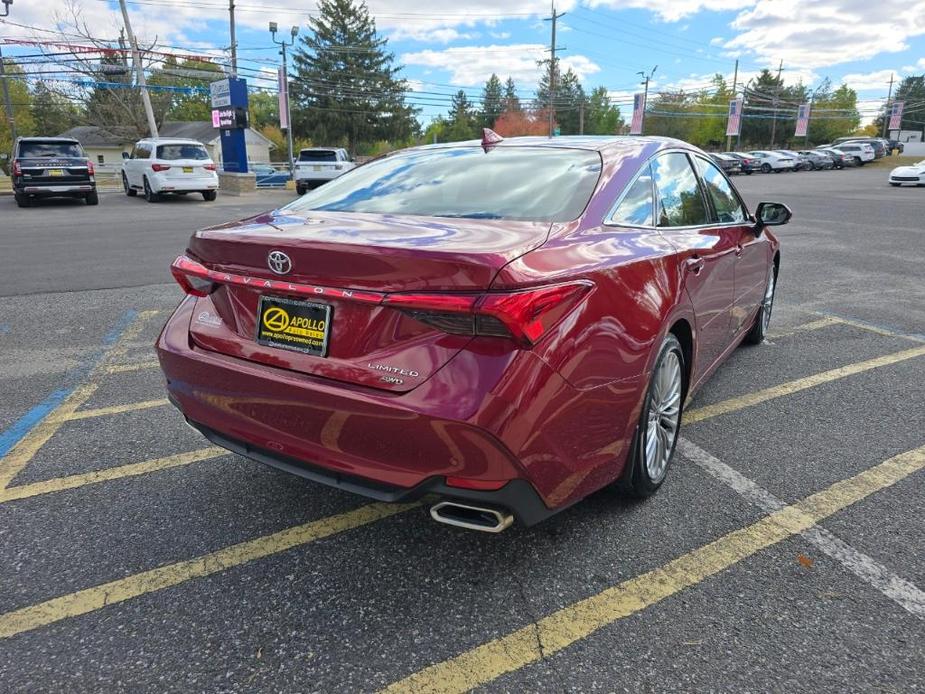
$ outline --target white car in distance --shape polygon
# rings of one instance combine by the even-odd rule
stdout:
[[[759,159],[761,171],[765,173],[785,171],[794,171],[799,164],[797,159],[772,151],[753,151],[746,153],[750,156]]]
[[[301,149],[294,168],[294,177],[297,193],[301,196],[308,190],[336,178],[356,166],[345,149],[341,148],[313,148]]]
[[[854,159],[858,166],[862,166],[867,162],[872,161],[877,157],[874,148],[870,144],[857,142],[845,142],[837,144],[837,148],[846,155]]]
[[[136,196],[140,191],[148,202],[159,202],[165,194],[185,195],[191,193],[200,193],[205,201],[212,201],[216,199],[219,183],[215,165],[204,145],[195,139],[143,139],[135,144],[131,155],[123,153],[122,182],[126,196]]]
[[[925,160],[912,165],[896,167],[891,172],[889,176],[889,182],[891,186],[898,187],[904,185],[912,185],[925,186]]]

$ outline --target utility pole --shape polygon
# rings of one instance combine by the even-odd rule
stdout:
[[[776,122],[778,110],[779,98],[781,86],[780,82],[782,69],[782,59],[779,65],[779,69],[777,75],[777,83],[775,87],[775,94],[773,103],[774,107],[772,124],[772,128],[770,148],[773,149],[775,143],[776,131]]]
[[[737,80],[737,75],[739,63],[739,59],[736,59],[735,64],[734,78],[732,88],[732,96],[734,100],[736,98]],[[729,151],[731,148],[731,136],[727,134],[726,143],[726,151]],[[741,113],[739,113],[740,121],[739,128],[739,132],[741,132]],[[727,118],[728,116],[728,104],[727,106]]]
[[[563,17],[565,13],[556,13],[554,0],[551,5],[551,17],[543,19],[546,21],[551,21],[551,34],[549,79],[548,128],[548,136],[553,138],[554,132],[554,119],[555,112],[554,108],[555,98],[556,53],[557,49],[556,42],[556,30],[558,18]]]
[[[892,91],[892,87],[894,79],[894,76],[891,72],[891,78],[890,78],[888,95],[885,108],[882,132],[882,137],[886,138],[887,134],[888,122],[890,118]]]
[[[141,91],[142,98],[147,118],[151,137],[158,138],[158,130],[147,88],[144,71],[136,38],[132,30],[126,6],[126,0],[119,0],[125,28],[132,49],[133,61],[139,87]]]
[[[582,135],[584,134],[584,101],[579,102],[579,134]]]
[[[288,43],[283,39],[278,41],[276,37],[278,26],[276,22],[269,22],[269,28],[273,42],[281,47],[280,55],[282,60],[281,71],[281,96],[284,92],[285,126],[287,136],[288,156],[288,169],[294,180],[293,159],[293,145],[291,116],[286,50],[287,46],[292,46],[299,31],[298,26],[292,26],[290,31],[291,39]],[[283,113],[281,111],[280,116],[281,125]]]
[[[0,83],[2,83],[2,88],[5,106],[6,118],[9,124],[11,137],[11,141],[15,143],[17,136],[14,117],[13,107],[9,90],[8,79],[6,75],[2,52],[2,46],[0,46]],[[9,8],[13,0],[2,0],[4,7],[4,12],[0,16],[1,17],[9,16]]]
[[[643,71],[636,72],[645,79],[640,83],[644,85],[644,97],[641,118],[641,130],[640,134],[644,136],[645,128],[645,114],[647,106],[647,98],[650,79],[654,76],[658,66],[656,64],[648,75]]]
[[[231,70],[233,77],[237,77],[237,47],[235,27],[235,7],[234,0],[229,0],[230,28]]]

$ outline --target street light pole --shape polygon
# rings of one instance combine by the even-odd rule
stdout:
[[[284,92],[284,101],[288,154],[288,169],[290,173],[290,177],[294,178],[293,161],[294,156],[293,147],[291,112],[289,98],[289,87],[286,50],[287,46],[292,46],[299,31],[298,26],[292,26],[290,31],[291,39],[288,43],[284,40],[277,40],[276,36],[278,28],[277,22],[269,22],[269,28],[273,42],[281,47],[280,51],[282,63],[281,67],[282,73],[282,77],[280,87]],[[282,120],[282,113],[280,113],[280,119]]]

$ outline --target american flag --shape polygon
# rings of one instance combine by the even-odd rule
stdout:
[[[805,103],[798,106],[798,116],[795,131],[795,136],[800,137],[805,137],[807,134],[808,125],[810,114],[810,105]]]
[[[641,135],[643,126],[643,117],[645,106],[645,97],[644,93],[636,93],[634,96],[634,106],[633,115],[631,123],[630,134],[635,135]]]
[[[729,106],[726,135],[729,136],[735,136],[739,135],[741,122],[741,113],[743,106],[743,99],[734,99],[729,102]]]
[[[903,110],[904,108],[904,101],[897,101],[892,104],[889,124],[888,126],[890,130],[896,130],[900,129]]]

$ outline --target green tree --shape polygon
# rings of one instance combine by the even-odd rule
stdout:
[[[517,112],[521,111],[521,105],[519,97],[517,95],[516,86],[513,78],[509,76],[506,81],[504,88],[504,94],[503,98],[504,102],[504,111],[511,112]]]
[[[317,13],[309,18],[311,33],[302,37],[293,57],[295,73],[291,89],[294,131],[324,145],[345,144],[354,153],[360,143],[370,143],[380,140],[407,140],[419,130],[414,108],[405,103],[406,81],[398,76],[402,67],[395,65],[395,57],[387,48],[388,39],[378,36],[375,22],[364,2],[353,0],[320,0]]]
[[[808,130],[808,140],[810,144],[818,144],[829,143],[836,138],[854,133],[860,123],[860,115],[857,109],[857,93],[843,83],[833,92],[831,88],[831,82],[827,77],[814,92]]]
[[[22,78],[25,74],[21,67],[10,59],[3,59],[11,101],[13,105],[14,122],[18,136],[35,134],[35,125],[31,109],[32,99],[26,83]],[[0,153],[9,154],[12,150],[12,138],[9,123],[4,112],[0,122]]]
[[[584,133],[595,135],[615,135],[624,125],[619,108],[611,103],[607,88],[603,86],[597,86],[589,95],[587,108],[585,114]]]
[[[252,128],[259,130],[268,125],[279,125],[279,110],[278,95],[274,93],[260,91],[256,91],[249,94],[249,120]]]
[[[480,114],[481,127],[492,128],[495,121],[505,109],[503,88],[500,80],[494,72],[486,82],[482,92],[481,98],[482,106]]]
[[[31,110],[35,132],[42,135],[58,135],[82,122],[81,114],[78,108],[67,98],[49,88],[44,81],[38,81],[33,88]]]
[[[554,113],[554,118],[560,129],[562,135],[578,134],[580,129],[581,109],[587,109],[587,97],[577,76],[570,67],[563,75],[560,69],[559,59],[557,57],[552,75],[555,82],[555,90],[552,102]],[[550,101],[550,79],[549,60],[537,61],[542,71],[536,94],[537,108],[548,108]]]
[[[458,141],[472,139],[478,136],[479,120],[468,97],[464,91],[460,89],[452,98],[448,121],[448,126],[444,134],[448,141]]]
[[[167,102],[163,120],[186,121],[196,121],[211,120],[211,102],[207,89],[209,83],[226,77],[221,68],[214,63],[198,60],[188,60],[178,63],[175,58],[168,57],[160,68],[152,72],[149,82],[155,85],[175,88],[176,90],[166,91],[159,95],[160,100]]]
[[[913,110],[909,108],[911,104],[925,102],[925,75],[905,77],[897,88],[893,97],[893,101],[905,101],[905,106],[901,121],[900,129],[922,131],[921,110]],[[874,123],[878,126],[878,132],[883,133],[884,118],[889,118],[886,105]]]

